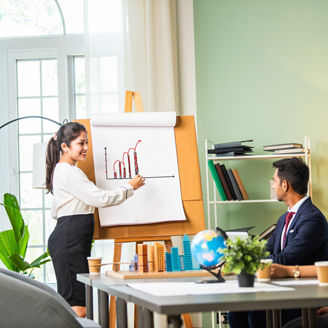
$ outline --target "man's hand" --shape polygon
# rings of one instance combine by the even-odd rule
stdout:
[[[322,307],[318,309],[317,312],[317,313],[319,316],[322,315],[328,314],[328,307]]]
[[[277,279],[287,277],[291,277],[289,270],[289,267],[287,266],[274,263],[271,266],[271,278],[273,278]]]

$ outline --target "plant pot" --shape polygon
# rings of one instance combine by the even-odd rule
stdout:
[[[237,274],[237,276],[239,287],[254,287],[254,282],[255,278],[254,274],[248,274],[242,271],[238,276]]]

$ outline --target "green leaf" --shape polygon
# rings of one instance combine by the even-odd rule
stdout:
[[[13,230],[8,230],[0,232],[0,258],[3,263],[9,270],[13,270],[15,271],[14,265],[10,259],[9,257],[13,254],[15,253],[16,243],[14,234]]]
[[[52,260],[49,257],[49,256],[48,252],[46,252],[44,253],[32,262],[31,261],[30,267],[41,267],[39,266],[50,261]],[[43,260],[45,261],[42,261]]]
[[[27,247],[29,239],[29,234],[28,227],[26,224],[24,227],[23,234],[19,242],[18,247],[18,253],[24,258],[25,258]]]
[[[23,257],[17,254],[13,254],[10,258],[14,264],[18,271],[25,271],[30,268],[31,268],[31,265],[27,262],[25,261]]]
[[[4,195],[4,203],[0,204],[4,206],[11,224],[15,234],[16,241],[19,242],[24,230],[24,221],[21,214],[17,199],[14,195],[7,193],[5,194]]]

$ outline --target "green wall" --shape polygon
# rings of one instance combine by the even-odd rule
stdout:
[[[326,187],[328,180],[328,128],[328,1],[305,1],[301,0],[289,1],[205,0],[194,0],[197,106],[197,118],[198,142],[202,175],[204,202],[206,198],[204,142],[206,138],[217,143],[249,139],[254,139],[255,153],[262,153],[262,145],[289,142],[303,142],[304,133],[311,138],[312,158],[313,195],[314,202],[328,217],[328,191]],[[254,225],[253,233],[258,233],[277,220],[280,214],[286,210],[286,205],[275,203],[259,204],[218,205],[219,225],[224,228],[234,228],[243,226]],[[269,181],[273,174],[272,159],[262,161],[230,161],[227,165],[238,169],[251,199],[268,198],[270,191]]]

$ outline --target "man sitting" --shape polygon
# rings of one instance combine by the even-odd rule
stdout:
[[[294,157],[294,158],[280,160],[273,163],[273,167],[276,168],[273,178],[273,182],[272,188],[275,192],[279,201],[283,201],[288,207],[288,211],[279,218],[275,231],[268,241],[267,248],[274,263],[289,265],[310,265],[317,261],[328,260],[328,227],[326,219],[319,209],[313,204],[310,197],[306,195],[309,176],[309,172],[308,168],[301,160]],[[246,327],[261,328],[265,327],[265,311],[249,311],[244,312],[229,312],[229,323],[232,328]],[[282,323],[285,323],[296,317],[300,316],[301,312],[299,309],[282,311]]]

